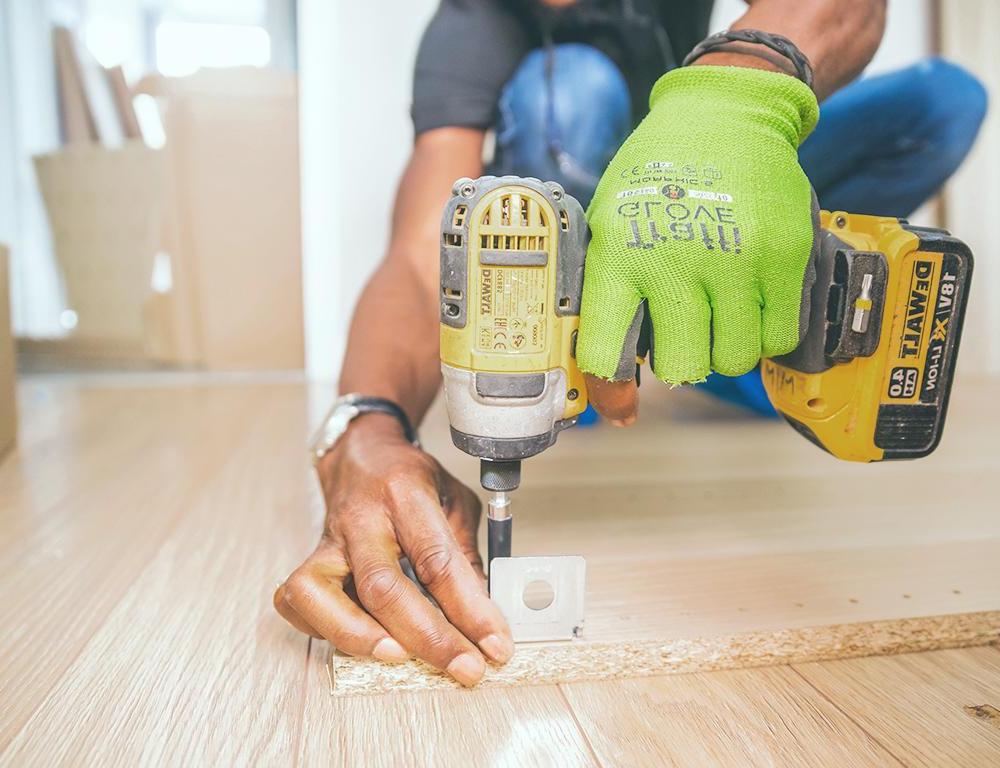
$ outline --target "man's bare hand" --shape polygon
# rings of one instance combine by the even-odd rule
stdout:
[[[485,672],[484,656],[500,664],[510,659],[514,649],[508,625],[489,598],[476,541],[481,505],[473,492],[445,471],[434,458],[409,444],[393,418],[371,413],[354,422],[332,452],[320,462],[318,470],[328,509],[323,535],[316,549],[274,594],[275,607],[295,628],[316,637],[323,637],[341,651],[355,656],[372,656],[385,662],[401,662],[414,655],[447,672],[463,685],[475,685]],[[408,557],[416,576],[441,608],[435,607],[401,571],[400,557]]]

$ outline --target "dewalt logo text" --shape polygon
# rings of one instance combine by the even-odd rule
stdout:
[[[898,357],[902,359],[919,357],[922,344],[929,303],[929,298],[934,270],[934,263],[929,261],[917,261],[914,266],[906,309],[905,320],[905,326],[901,337],[899,353]]]

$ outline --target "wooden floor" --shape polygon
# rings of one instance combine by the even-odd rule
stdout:
[[[21,385],[22,444],[0,467],[0,765],[228,765],[459,766],[870,765],[984,766],[1000,764],[1000,651],[995,644],[931,652],[640,678],[332,697],[328,647],[298,635],[272,613],[269,594],[314,543],[323,509],[301,445],[333,394],[286,378],[130,374],[126,376],[35,376]],[[633,643],[1000,610],[1000,519],[996,497],[1000,458],[997,381],[967,380],[954,395],[949,433],[939,453],[924,462],[863,467],[837,464],[779,424],[747,419],[694,393],[644,389],[644,412],[637,430],[578,429],[562,436],[558,446],[525,467],[524,485],[515,497],[515,550],[520,554],[584,554],[589,566],[586,643]],[[424,439],[464,479],[475,481],[475,463],[449,448],[439,412],[432,419]]]

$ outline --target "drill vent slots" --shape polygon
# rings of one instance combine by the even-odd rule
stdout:
[[[453,213],[452,220],[452,229],[460,229],[463,227],[468,211],[468,206],[464,205],[457,205]],[[463,244],[463,236],[459,233],[445,232],[443,235],[444,245],[451,246],[461,247]]]
[[[547,240],[546,236],[528,235],[481,235],[481,248],[495,250],[522,251],[532,251],[545,250],[547,246]]]
[[[546,213],[535,200],[516,193],[499,196],[483,213],[480,228],[480,247],[484,249],[515,251],[537,251],[546,250],[548,246],[547,228],[548,224]],[[528,230],[519,234],[517,230]]]

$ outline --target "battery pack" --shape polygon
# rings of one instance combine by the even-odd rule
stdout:
[[[807,335],[794,353],[762,362],[763,382],[774,407],[799,433],[840,459],[863,461],[925,457],[938,446],[944,427],[973,268],[973,257],[967,246],[944,230],[915,227],[900,219],[823,212],[821,243]]]

